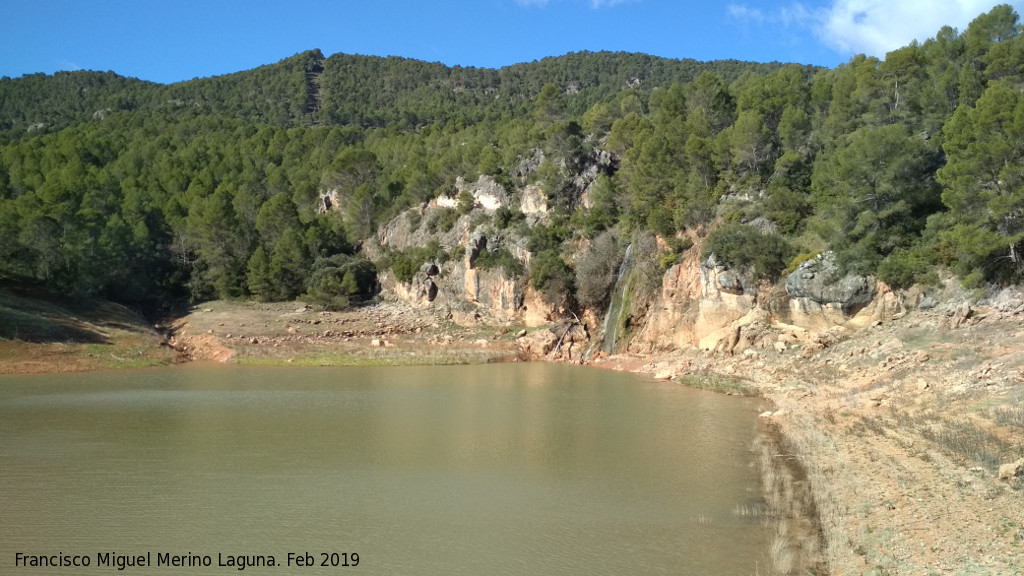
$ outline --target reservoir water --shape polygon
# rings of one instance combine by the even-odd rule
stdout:
[[[0,573],[13,575],[84,574],[233,574],[241,564],[245,574],[478,575],[749,575],[768,572],[768,532],[759,520],[737,512],[760,503],[758,476],[749,448],[756,431],[756,401],[708,393],[609,371],[549,364],[506,364],[456,367],[348,368],[255,368],[197,365],[91,374],[0,377]],[[88,567],[33,567],[18,563],[71,561],[75,556]],[[156,566],[161,553],[186,557],[184,566]],[[277,566],[250,566],[260,558]]]

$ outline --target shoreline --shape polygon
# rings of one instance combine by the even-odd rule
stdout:
[[[587,363],[598,368],[632,372],[693,387],[761,397],[772,408],[759,415],[759,442],[752,452],[762,470],[764,494],[775,527],[771,550],[779,573],[860,574],[963,573],[1024,574],[1024,487],[1020,478],[998,479],[999,465],[1024,458],[1024,344],[1019,344],[1024,313],[981,309],[965,324],[951,327],[942,312],[912,312],[899,319],[846,334],[825,349],[748,350],[736,355],[690,348],[600,357]],[[138,356],[124,359],[171,363],[170,348],[189,359],[257,365],[392,365],[453,364],[552,359],[523,354],[531,330],[482,318],[456,318],[441,311],[391,303],[343,312],[320,312],[296,303],[213,302],[194,308],[188,315],[162,325],[171,337],[135,332],[127,348]],[[98,344],[24,343],[2,341],[0,348],[0,373],[35,373],[112,368],[96,362]],[[108,355],[124,354],[116,336],[110,338]],[[12,348],[21,369],[12,370]],[[740,379],[743,386],[722,385]]]

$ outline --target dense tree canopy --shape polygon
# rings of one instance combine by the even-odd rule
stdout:
[[[454,190],[454,181],[488,174],[515,194],[528,183],[542,186],[556,221],[529,234],[533,259],[529,276],[551,299],[582,289],[578,301],[597,306],[606,291],[603,283],[580,283],[568,247],[600,237],[602,249],[585,253],[619,255],[608,241],[653,231],[681,250],[681,232],[725,225],[712,238],[721,259],[776,279],[792,258],[832,248],[847,269],[904,284],[924,278],[931,266],[949,265],[969,283],[1021,281],[1024,270],[1024,39],[1016,12],[1004,4],[980,16],[961,33],[946,26],[933,38],[893,51],[883,61],[861,55],[832,70],[793,65],[669,60],[638,54],[583,52],[495,70],[453,67],[410,60],[307,52],[255,70],[164,86],[104,73],[74,72],[0,79],[0,276],[35,280],[71,293],[99,295],[153,310],[179,299],[252,296],[273,301],[305,295],[333,306],[371,298],[377,280],[357,248],[384,220]],[[509,210],[494,217],[496,227],[517,221]],[[610,271],[614,266],[588,261],[588,269]],[[595,157],[610,156],[595,178]]]

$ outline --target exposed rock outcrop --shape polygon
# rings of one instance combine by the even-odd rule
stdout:
[[[755,286],[752,281],[743,279],[740,274],[717,263],[712,256],[701,263],[699,271],[701,287],[701,293],[694,332],[697,345],[703,349],[721,349],[732,351],[738,342],[741,327],[754,321],[753,317],[747,318],[756,307],[758,302]]]
[[[833,254],[828,252],[801,264],[797,269],[786,278],[786,291],[789,297],[789,323],[819,330],[826,330],[831,326],[844,324],[874,299],[876,292],[875,282],[871,279],[850,274],[841,275]]]
[[[699,246],[695,246],[684,259],[666,272],[660,296],[630,347],[632,351],[643,352],[696,346],[704,350],[734,353],[749,349],[783,351],[792,347],[801,349],[807,354],[813,354],[842,339],[845,329],[865,327],[897,317],[905,312],[901,296],[884,284],[869,278],[838,274],[834,259],[830,254],[806,263],[788,277],[784,284],[770,285],[756,282],[741,271],[731,269],[710,258],[698,261]]]
[[[535,185],[531,185],[524,188],[522,195],[520,206],[520,211],[525,215],[529,217],[542,218],[548,215],[547,198],[540,187]]]
[[[519,339],[521,349],[531,356],[576,363],[583,362],[591,341],[589,333],[584,323],[574,320],[566,320],[533,332]]]
[[[440,290],[433,280],[441,272],[435,262],[429,262],[422,265],[419,271],[415,273],[412,279],[408,284],[396,283],[394,290],[400,299],[419,307],[428,306],[435,301]]]
[[[461,176],[456,179],[455,186],[458,193],[469,192],[472,196],[476,205],[487,211],[493,211],[502,206],[508,206],[510,202],[509,193],[502,185],[498,183],[490,176],[482,175],[474,184],[468,184]]]
[[[493,225],[487,208],[479,207],[461,216],[448,231],[431,230],[430,221],[444,207],[428,206],[407,210],[382,227],[378,232],[376,245],[364,244],[364,250],[371,259],[378,260],[389,250],[403,251],[428,245],[434,240],[446,254],[459,257],[425,263],[409,283],[399,283],[391,273],[382,273],[381,284],[385,293],[418,306],[440,306],[448,309],[459,324],[475,324],[478,316],[486,316],[496,322],[506,322],[517,318],[527,325],[535,325],[557,316],[538,298],[532,299],[527,307],[527,282],[524,275],[509,272],[503,266],[481,267],[477,260],[490,252],[506,252],[520,262],[524,270],[529,265],[530,253],[525,249],[526,240],[513,230],[498,230]],[[487,178],[484,186],[477,189],[487,202],[507,202],[509,197],[501,195],[503,188]]]
[[[771,284],[746,271],[725,266],[713,256],[701,260],[703,237],[690,233],[691,248],[680,254],[680,260],[663,273],[661,291],[628,313],[629,336],[616,349],[642,353],[692,347],[735,354],[748,349],[782,352],[797,347],[812,355],[842,338],[844,330],[868,327],[900,316],[905,312],[903,296],[873,278],[841,273],[833,253],[824,253],[802,264],[782,282]],[[400,284],[388,273],[381,275],[384,292],[420,307],[439,306],[460,323],[472,324],[483,317],[502,322],[516,322],[535,327],[559,321],[568,312],[556,310],[529,288],[525,274],[532,256],[527,248],[529,229],[548,218],[548,199],[540,186],[525,184],[527,177],[546,159],[538,149],[511,176],[523,187],[511,192],[489,175],[470,183],[459,177],[454,186],[459,195],[471,194],[475,205],[471,210],[455,198],[439,198],[426,205],[406,210],[379,229],[376,243],[364,243],[364,253],[377,262],[390,251],[404,251],[437,243],[441,252],[407,283]],[[603,173],[614,173],[618,161],[608,153],[596,149],[571,184],[571,203],[587,206],[589,186]],[[511,226],[495,217],[495,211],[505,206],[526,215],[526,226]],[[605,311],[589,311],[591,321],[581,323],[583,334],[601,334]],[[929,306],[928,296],[917,294],[913,305]],[[964,316],[951,313],[950,325],[963,324]],[[330,192],[321,199],[325,206],[336,201]],[[769,232],[773,223],[766,220],[757,225]],[[662,241],[659,250],[669,246]]]

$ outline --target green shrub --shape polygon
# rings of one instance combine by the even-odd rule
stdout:
[[[500,248],[492,251],[484,250],[477,256],[474,262],[474,267],[485,270],[501,268],[507,276],[511,277],[519,275],[523,273],[523,267],[520,261],[508,250],[504,248]]]
[[[410,282],[415,274],[424,263],[431,261],[435,261],[442,265],[448,258],[448,253],[441,248],[437,240],[431,240],[426,246],[410,248],[405,251],[394,251],[385,256],[390,263],[389,267],[399,282],[404,283]]]
[[[773,190],[764,205],[766,217],[776,223],[781,234],[789,235],[794,234],[798,231],[802,222],[810,213],[810,207],[806,195],[781,187]]]
[[[676,208],[676,212],[674,216],[675,222],[677,227],[681,228],[701,230],[705,226],[713,221],[715,216],[715,204],[710,201],[692,201],[694,202],[679,203]]]
[[[899,250],[895,251],[882,261],[878,268],[877,273],[878,279],[895,288],[906,288],[917,282],[928,283],[928,274],[934,262],[923,250],[912,249],[910,250]]]
[[[460,217],[460,213],[454,208],[441,208],[431,213],[428,218],[427,223],[427,229],[431,234],[448,232],[453,227]]]
[[[527,250],[533,253],[538,253],[544,251],[557,251],[563,241],[571,235],[571,231],[567,225],[563,222],[553,222],[549,224],[535,226],[531,229],[527,244]]]
[[[676,229],[672,212],[662,205],[658,205],[652,209],[647,218],[647,228],[662,237],[667,238],[675,235]]]
[[[467,191],[462,191],[457,198],[457,208],[456,208],[458,215],[465,215],[472,211],[475,206],[475,199],[471,193]]]
[[[421,223],[422,218],[422,214],[418,211],[414,210],[410,210],[406,212],[408,221],[412,230],[418,229]]]
[[[415,258],[409,254],[398,252],[394,257],[390,269],[394,273],[396,280],[402,283],[409,283],[424,262]]]
[[[332,309],[340,309],[368,299],[375,293],[377,286],[377,271],[373,263],[361,257],[340,254],[329,257],[318,258],[314,263],[307,287],[307,294],[310,300]]]
[[[756,277],[777,280],[794,252],[793,247],[783,238],[776,234],[763,234],[757,228],[742,224],[727,224],[710,233],[702,251],[702,257],[706,258],[713,254],[719,262],[735,268],[752,269]]]
[[[787,276],[795,271],[805,262],[813,259],[817,257],[821,254],[821,251],[816,251],[812,252],[802,252],[800,253],[792,259],[787,267],[782,273],[783,276]]]
[[[688,236],[684,236],[680,237],[674,235],[666,237],[666,241],[670,248],[674,253],[679,254],[693,247],[693,240]]]
[[[529,276],[532,286],[541,293],[546,302],[553,305],[559,305],[573,291],[573,273],[555,250],[544,250],[533,255],[530,264]]]
[[[518,222],[525,221],[525,215],[519,210],[514,210],[502,205],[495,210],[494,217],[494,224],[497,229],[502,230]]]

